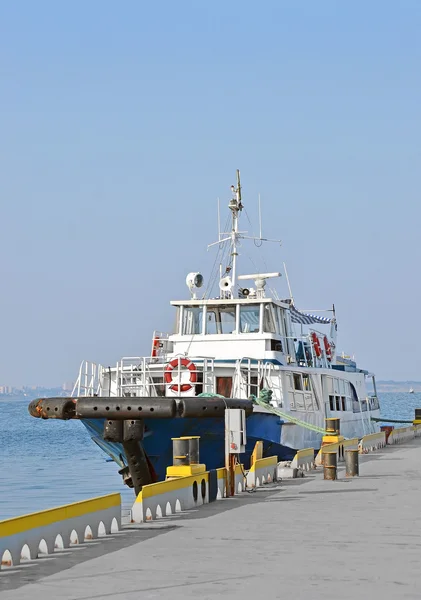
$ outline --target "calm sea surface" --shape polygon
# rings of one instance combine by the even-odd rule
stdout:
[[[83,425],[77,421],[42,420],[31,418],[27,410],[28,399],[0,400],[0,519],[16,516],[112,492],[121,492],[124,506],[130,507],[134,498],[133,491],[124,486],[115,464],[111,462],[106,462],[105,455],[91,440]],[[421,407],[421,393],[385,393],[380,395],[383,418],[413,419],[415,407]]]

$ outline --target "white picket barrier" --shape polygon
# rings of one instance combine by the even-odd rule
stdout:
[[[309,471],[315,467],[315,457],[314,448],[308,448],[297,451],[291,463],[290,467],[293,469],[300,469],[305,471]]]
[[[239,494],[245,491],[246,489],[246,481],[245,472],[243,466],[239,464],[237,464],[235,468],[235,494]]]
[[[225,468],[221,468],[216,470],[217,472],[217,483],[218,487],[217,494],[217,500],[219,500],[226,497],[226,480],[227,478],[226,473],[227,473]]]
[[[150,521],[184,511],[193,509],[209,503],[209,486],[210,472],[204,472],[191,475],[183,476],[144,486],[142,490],[138,495],[132,508],[132,521],[138,523]],[[226,489],[227,473],[225,468],[216,469],[217,480],[216,501],[227,497]],[[235,495],[246,490],[243,465],[237,464],[235,468]]]
[[[142,490],[138,495],[132,508],[132,520],[137,523],[149,521],[183,511],[191,509],[209,502],[209,476],[208,472],[202,472],[194,475],[176,478],[144,486]]]
[[[421,424],[417,424],[413,426],[414,432],[415,437],[420,437],[421,435]]]
[[[277,456],[264,458],[255,460],[255,461],[248,472],[246,478],[247,488],[256,488],[266,483],[270,483],[277,480],[277,468],[278,460]]]
[[[386,446],[386,432],[379,432],[377,433],[369,434],[362,437],[359,443],[358,449],[360,454],[364,454],[382,448]]]
[[[57,547],[68,548],[71,543],[82,543],[86,539],[93,539],[121,529],[121,499],[120,494],[112,494],[18,517],[0,521],[0,561],[3,566],[14,566],[19,565],[22,559],[35,559],[41,554],[52,554]]]
[[[387,443],[389,445],[405,442],[415,438],[415,430],[413,425],[408,427],[400,428],[396,428],[391,431],[388,438]]]

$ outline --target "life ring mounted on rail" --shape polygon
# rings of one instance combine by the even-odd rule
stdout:
[[[324,336],[324,345],[326,357],[329,362],[331,362],[332,358],[332,353],[331,346],[326,336]]]
[[[317,357],[318,358],[320,358],[322,354],[322,350],[321,348],[319,339],[316,333],[314,332],[312,332],[311,336],[314,350]]]
[[[197,367],[193,362],[186,358],[175,358],[170,361],[165,370],[164,375],[164,379],[167,384],[171,384],[173,379],[173,373],[174,369],[178,369],[179,364],[190,372],[190,383],[177,383],[170,385],[170,389],[176,392],[185,392],[193,388],[192,384],[197,383]]]

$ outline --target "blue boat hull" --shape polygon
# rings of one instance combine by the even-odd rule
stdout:
[[[172,442],[171,438],[185,436],[200,436],[200,462],[206,465],[207,469],[221,468],[225,463],[224,426],[224,418],[200,419],[193,418],[189,419],[173,418],[175,419],[151,419],[146,421],[143,445],[146,453],[154,468],[159,481],[165,479],[167,466],[172,465]],[[280,445],[283,421],[273,414],[255,412],[247,418],[247,442],[245,454],[241,454],[241,460],[247,469],[256,441],[261,440],[263,444],[263,456],[277,456],[279,460],[292,460],[296,450]],[[127,464],[122,444],[104,441],[102,436],[104,420],[99,419],[81,421],[88,430],[94,442],[116,462],[121,468]]]

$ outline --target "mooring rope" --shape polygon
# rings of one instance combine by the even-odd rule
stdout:
[[[329,435],[329,432],[323,428],[306,422],[294,417],[278,408],[272,406],[266,399],[266,394],[263,393],[267,390],[262,390],[261,395],[264,397],[256,397],[254,394],[249,397],[257,404],[263,408],[280,417],[292,423],[310,430],[323,435]]]

